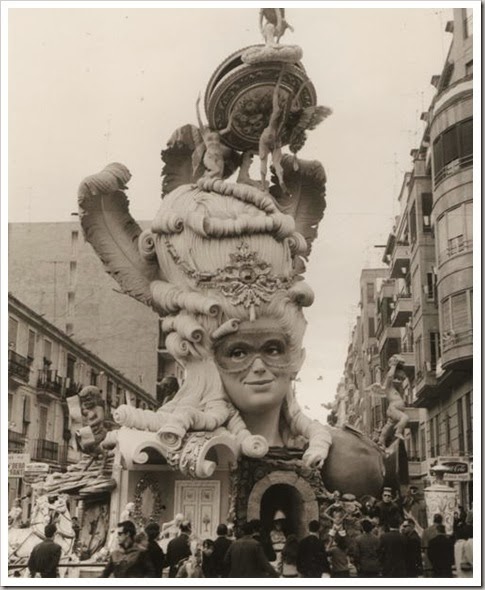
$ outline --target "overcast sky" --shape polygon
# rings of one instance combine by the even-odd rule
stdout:
[[[9,218],[11,222],[66,221],[77,208],[76,197],[79,181],[113,161],[123,162],[133,174],[128,193],[134,219],[151,219],[157,211],[160,195],[161,149],[177,126],[196,122],[194,104],[216,67],[231,53],[243,47],[261,42],[258,27],[258,4],[241,8],[121,8],[113,1],[110,8],[13,8],[9,10],[8,98],[9,102]],[[333,115],[312,132],[300,157],[321,160],[327,172],[327,209],[314,246],[306,278],[316,292],[316,301],[306,314],[309,322],[305,343],[307,358],[297,390],[302,404],[310,407],[315,418],[326,416],[319,404],[332,400],[342,373],[351,329],[358,310],[360,270],[364,267],[377,266],[382,252],[373,246],[385,243],[398,211],[397,197],[404,172],[411,168],[410,150],[418,145],[423,128],[419,115],[428,108],[434,89],[430,84],[431,76],[441,72],[452,36],[443,30],[453,14],[450,8],[396,8],[382,1],[379,8],[328,8],[316,1],[310,9],[282,2],[287,8],[287,19],[296,31],[285,34],[281,42],[301,45],[304,65],[316,88],[319,104],[333,108]]]

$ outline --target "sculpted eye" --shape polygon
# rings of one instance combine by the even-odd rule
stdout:
[[[241,360],[245,359],[247,355],[247,351],[244,348],[240,347],[235,347],[229,351],[229,357],[234,360]]]
[[[264,348],[265,353],[271,356],[278,356],[285,353],[285,346],[283,342],[275,341],[266,344]]]

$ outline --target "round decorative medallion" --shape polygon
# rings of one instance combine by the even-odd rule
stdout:
[[[249,64],[243,62],[242,57],[250,48],[244,48],[230,56],[217,68],[208,84],[205,96],[206,113],[210,128],[216,130],[225,128],[232,114],[232,130],[222,137],[222,141],[230,147],[239,151],[258,150],[260,134],[268,124],[272,109],[273,92],[282,68],[285,68],[280,87],[280,102],[282,106],[287,103],[288,98],[296,97],[294,108],[302,108],[316,105],[316,91],[300,62],[290,63],[282,61],[273,61]],[[282,136],[283,144],[287,143],[289,135],[288,130],[283,129]],[[251,46],[257,48],[262,46]]]

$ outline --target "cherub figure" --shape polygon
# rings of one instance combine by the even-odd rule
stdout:
[[[268,156],[271,154],[273,166],[281,188],[284,193],[288,192],[284,183],[283,176],[283,171],[281,163],[282,155],[282,145],[281,136],[287,110],[286,105],[282,107],[279,100],[280,96],[279,94],[282,78],[285,70],[282,68],[276,85],[273,92],[272,109],[268,125],[261,134],[259,141],[259,155],[260,161],[262,190],[268,191],[268,184],[266,179],[268,164]],[[288,102],[292,99],[291,94],[288,98]]]
[[[266,45],[273,48],[279,45],[280,39],[288,28],[293,32],[294,30],[292,26],[285,20],[285,8],[262,8],[260,11],[260,29]]]
[[[398,355],[393,355],[389,361],[390,368],[385,378],[383,387],[378,384],[374,384],[371,388],[372,392],[379,395],[385,395],[389,403],[387,411],[388,421],[380,433],[379,444],[385,448],[387,440],[391,430],[395,428],[394,436],[399,439],[404,440],[404,431],[409,420],[408,416],[405,412],[404,390],[403,385],[408,379],[406,374],[403,369],[404,359]]]
[[[196,103],[196,110],[199,129],[201,135],[205,146],[205,150],[203,158],[203,164],[206,169],[205,176],[212,178],[223,178],[224,168],[225,162],[224,160],[225,152],[229,149],[221,143],[221,137],[230,131],[232,125],[233,113],[231,113],[227,127],[219,131],[213,131],[208,127],[203,125],[200,113],[200,102],[201,98],[199,93]]]

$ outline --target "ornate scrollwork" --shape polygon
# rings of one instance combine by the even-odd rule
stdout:
[[[145,474],[138,482],[135,489],[134,505],[135,504],[133,517],[137,526],[145,526],[148,522],[153,521],[159,523],[164,509],[162,502],[160,490],[158,483],[151,475]],[[143,512],[143,493],[148,489],[152,493],[153,499],[153,508],[151,513],[149,516],[145,516]]]

